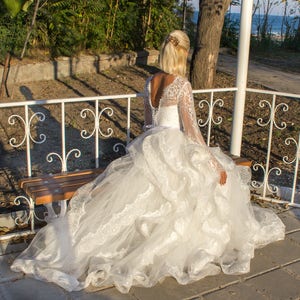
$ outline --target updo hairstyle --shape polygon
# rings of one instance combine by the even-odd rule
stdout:
[[[190,42],[187,34],[180,30],[174,30],[166,37],[161,47],[160,56],[159,62],[161,70],[167,73],[184,77],[186,76],[186,68],[187,58],[190,47]]]

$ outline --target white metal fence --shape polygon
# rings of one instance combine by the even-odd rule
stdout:
[[[89,167],[99,167],[105,159],[105,155],[110,156],[114,153],[124,151],[127,144],[141,131],[143,119],[143,111],[142,94],[45,100],[28,101],[9,103],[0,103],[1,119],[0,118],[2,146],[1,168],[13,169],[12,175],[16,184],[18,178],[43,173],[63,172],[72,169],[83,169]],[[299,177],[298,173],[300,156],[299,143],[300,121],[297,115],[291,120],[285,120],[284,113],[293,108],[289,108],[292,102],[299,105],[300,95],[272,92],[263,90],[247,89],[248,102],[257,105],[252,115],[251,108],[245,117],[244,128],[243,154],[253,161],[253,179],[252,184],[253,192],[263,199],[270,201],[283,202],[293,206],[300,206],[299,191]],[[222,89],[198,90],[193,91],[199,126],[206,137],[208,145],[220,145],[223,150],[229,150],[234,94],[238,88],[224,88]],[[15,217],[16,224],[27,222],[31,222],[31,231],[34,231],[35,206],[32,200],[22,195],[15,195],[14,204],[17,206],[24,202],[29,208],[25,218]],[[287,156],[285,152],[272,151],[279,143],[282,150],[282,145],[293,148]],[[253,144],[253,136],[259,132],[259,136]],[[283,135],[276,132],[285,130],[287,134]],[[267,145],[259,144],[258,140],[265,141]],[[56,167],[47,167],[56,162]],[[112,139],[107,145],[103,141]],[[2,204],[10,200],[1,199]],[[283,180],[279,180],[282,175],[287,177]],[[247,144],[247,136],[252,138]],[[132,101],[136,102],[132,109]],[[274,133],[276,137],[274,146]],[[107,151],[106,155],[103,146]]]
[[[56,136],[61,142],[61,153],[49,152],[46,157],[47,162],[52,163],[55,155],[61,163],[61,172],[68,171],[68,160],[73,153],[77,159],[81,156],[81,150],[75,148],[71,149],[67,149],[66,144],[69,137],[66,136],[66,105],[80,104],[84,104],[88,103],[89,105],[81,109],[80,116],[83,119],[90,118],[93,123],[93,127],[90,133],[86,128],[82,128],[80,133],[81,139],[90,139],[94,137],[95,155],[95,168],[99,167],[99,155],[100,151],[98,142],[100,138],[108,138],[113,136],[114,130],[110,127],[106,128],[106,133],[101,126],[101,119],[105,118],[104,114],[110,117],[114,114],[114,109],[108,105],[102,108],[98,105],[106,100],[110,101],[115,100],[119,101],[124,99],[127,101],[126,110],[126,138],[123,144],[115,144],[113,148],[117,152],[119,146],[124,147],[130,140],[131,110],[131,99],[141,97],[143,94],[130,94],[126,95],[104,96],[94,97],[88,97],[61,99],[28,101],[9,103],[0,103],[0,109],[11,109],[18,108],[17,113],[12,113],[7,120],[7,126],[18,126],[19,142],[15,136],[10,137],[8,141],[11,147],[17,149],[25,146],[26,156],[27,176],[32,177],[32,154],[31,148],[32,144],[44,144],[47,148],[47,135],[43,132],[39,133],[37,138],[32,135],[32,131],[36,130],[37,122],[43,123],[46,119],[46,114],[42,111],[35,111],[40,108],[47,105],[51,112],[51,106],[60,106],[60,136]],[[44,125],[40,125],[41,131]],[[2,116],[4,115],[2,111]]]
[[[300,95],[253,89],[248,88],[247,91],[250,94],[262,95],[264,97],[258,101],[258,111],[265,112],[264,117],[260,116],[257,120],[257,125],[266,130],[267,149],[265,156],[256,161],[253,165],[253,172],[261,171],[263,175],[261,182],[254,180],[252,182],[253,189],[260,194],[260,198],[276,202],[282,202],[294,206],[300,207],[300,186],[296,184],[300,181],[298,176],[300,155],[300,117],[299,113],[300,99]],[[281,160],[276,164],[272,163],[272,156],[273,148],[283,146],[281,151],[282,155]],[[290,110],[294,116],[293,120],[285,118],[285,114]],[[282,179],[284,169],[292,175],[288,176],[287,180]],[[271,184],[272,176],[278,178]],[[278,139],[274,142],[277,134]],[[281,133],[285,130],[285,134]]]

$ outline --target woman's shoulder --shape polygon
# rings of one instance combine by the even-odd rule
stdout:
[[[177,77],[179,81],[183,83],[183,84],[187,84],[190,85],[190,81],[185,77],[180,76],[178,75]]]
[[[173,81],[176,77],[176,75],[171,74],[163,72],[164,71],[160,71],[156,73],[151,76],[150,75],[151,80],[156,81],[163,81],[161,80],[167,81],[165,80],[169,81],[169,80]]]
[[[147,78],[146,82],[154,81],[158,82],[161,81],[166,82],[170,82],[168,83],[175,81],[175,80],[180,82],[184,84],[186,83],[190,84],[189,80],[185,77],[183,77],[179,75],[177,75],[166,73],[162,71],[161,71],[152,75]]]
[[[192,89],[190,81],[185,77],[179,76],[177,76],[176,79],[177,84],[180,88],[182,90],[190,90]]]
[[[164,72],[159,72],[155,74],[148,77],[146,81],[145,87],[148,91],[152,90],[156,90],[157,87],[165,88],[171,85],[176,87],[178,90],[185,89],[191,90],[191,85],[188,79],[179,75],[175,75],[166,73]]]

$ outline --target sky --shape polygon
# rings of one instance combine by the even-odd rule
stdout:
[[[282,15],[283,13],[283,9],[284,7],[282,3],[281,5],[275,6],[273,6],[271,13],[273,15]],[[199,0],[192,0],[193,5],[198,11],[199,4]],[[240,11],[240,6],[233,6],[231,11],[234,12],[239,13]],[[291,0],[287,0],[289,4],[290,7],[292,7],[293,3],[295,6],[295,1]],[[256,1],[254,0],[254,4]],[[247,0],[243,0],[245,1]],[[275,0],[274,1],[275,3]]]

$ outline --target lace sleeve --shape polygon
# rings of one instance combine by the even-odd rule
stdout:
[[[184,133],[192,140],[197,143],[201,145],[205,146],[211,157],[210,162],[214,169],[218,171],[222,171],[224,170],[220,163],[216,159],[211,153],[208,146],[207,146],[199,129],[197,122],[195,110],[191,84],[189,82],[185,82],[180,92],[178,106],[179,104],[179,112]]]
[[[152,128],[153,121],[152,120],[152,109],[150,105],[150,88],[151,78],[153,77],[149,77],[146,82],[144,90],[144,123],[143,130],[145,131],[148,129]]]

